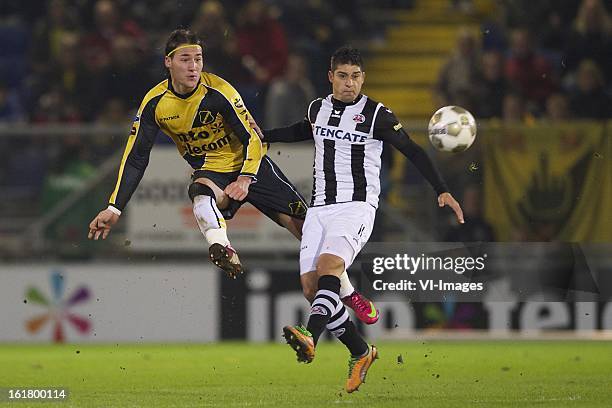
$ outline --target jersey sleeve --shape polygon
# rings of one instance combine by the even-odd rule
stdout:
[[[144,174],[149,162],[150,153],[154,144],[159,128],[155,119],[155,109],[161,96],[162,95],[143,101],[133,124],[120,165],[116,186],[109,199],[109,205],[123,211],[128,202],[136,189]]]
[[[374,138],[390,144],[396,148],[409,159],[432,186],[438,195],[449,191],[448,187],[434,163],[427,154],[424,149],[414,142],[405,131],[401,124],[392,111],[385,107],[381,106],[375,119],[374,128]]]
[[[245,106],[241,97],[237,91],[227,83],[222,89],[218,91],[220,104],[219,111],[234,133],[243,144],[244,148],[244,160],[243,165],[240,171],[240,175],[255,177],[258,171],[264,153],[264,149],[261,141],[255,130],[251,126],[248,121],[250,114]]]
[[[305,119],[287,127],[272,129],[263,131],[264,137],[264,141],[272,143],[277,142],[282,142],[289,143],[303,141],[313,138],[312,127],[310,122],[306,117]]]

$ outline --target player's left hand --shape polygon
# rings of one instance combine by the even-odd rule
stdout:
[[[252,182],[252,178],[248,176],[239,176],[236,181],[235,181],[230,184],[225,188],[224,193],[231,198],[238,201],[243,201],[247,197],[248,193],[249,186]]]
[[[446,192],[438,195],[438,201],[439,207],[443,207],[447,205],[454,211],[457,217],[459,223],[464,224],[464,219],[463,212],[459,204],[450,193]]]

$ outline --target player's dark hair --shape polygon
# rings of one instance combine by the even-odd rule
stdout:
[[[336,50],[333,54],[331,58],[331,71],[334,72],[336,68],[340,65],[346,64],[359,66],[363,70],[363,60],[361,54],[359,50],[350,46],[342,46]]]
[[[165,50],[165,55],[169,55],[172,51],[178,47],[179,45],[186,44],[198,45],[202,47],[201,41],[196,34],[191,31],[187,29],[175,29],[170,35],[166,43]]]

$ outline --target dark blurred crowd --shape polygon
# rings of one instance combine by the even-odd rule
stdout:
[[[286,106],[289,99],[301,102],[298,119],[303,116],[303,101],[313,98],[316,92],[326,90],[326,70],[330,53],[345,41],[367,35],[368,28],[361,14],[360,1],[322,0],[291,1],[283,0],[233,0],[229,1],[205,0],[152,1],[146,0],[48,0],[42,8],[40,2],[9,2],[0,6],[0,37],[2,41],[0,60],[0,122],[68,123],[93,122],[117,123],[128,118],[127,112],[135,111],[147,90],[166,77],[163,65],[164,42],[170,31],[179,27],[187,27],[198,33],[204,42],[205,70],[218,74],[232,83],[241,93],[255,116],[273,126],[281,125],[276,106]],[[285,111],[285,122],[295,120],[297,113]]]
[[[612,117],[612,3],[599,0],[503,0],[497,18],[484,22],[479,34],[466,29],[458,34],[456,50],[441,70],[436,88],[437,104],[442,105],[458,104],[469,109],[480,119],[497,118],[510,122],[529,122],[532,118],[559,121],[570,119],[603,119]]]
[[[260,124],[271,127],[286,125],[303,118],[307,105],[318,93],[328,91],[326,74],[330,56],[334,49],[349,40],[358,40],[371,32],[362,16],[364,0],[308,0],[297,2],[285,0],[48,0],[0,2],[0,124],[29,123],[48,125],[90,123],[127,126],[147,91],[167,76],[163,63],[165,42],[170,32],[179,27],[191,28],[204,42],[205,70],[220,75],[237,88]],[[43,135],[13,136],[7,131],[0,139],[0,213],[0,230],[20,230],[21,224],[10,226],[6,220],[43,213],[89,181],[98,165],[124,145],[124,138],[63,136],[60,143]],[[391,6],[402,0],[384,0],[384,4]]]
[[[226,79],[239,90],[258,122],[266,127],[283,126],[302,119],[307,105],[317,95],[328,94],[327,72],[330,54],[341,44],[382,37],[385,28],[365,14],[374,7],[407,8],[413,0],[228,0],[49,0],[0,2],[0,124],[26,122],[39,124],[92,123],[123,126],[130,122],[146,91],[167,76],[163,64],[165,39],[174,28],[187,27],[199,34],[204,43],[205,69]],[[471,110],[479,119],[496,118],[513,123],[541,119],[559,122],[566,119],[600,119],[612,117],[612,31],[611,4],[602,0],[499,0],[496,16],[482,23],[479,31],[460,30],[454,52],[442,68],[436,88],[437,105],[458,104]],[[19,138],[0,138],[0,190],[3,196],[0,213],[35,213],[51,207],[95,174],[95,166],[125,142],[106,138],[82,139],[74,135],[57,144],[38,137],[37,143],[25,143]],[[447,240],[493,240],[491,227],[481,220],[480,187],[460,189],[470,227],[449,231]],[[469,13],[472,8],[470,0],[452,0],[461,13]]]

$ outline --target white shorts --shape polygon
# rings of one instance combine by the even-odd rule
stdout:
[[[335,255],[343,259],[347,270],[371,235],[374,223],[376,209],[371,205],[365,202],[349,202],[308,208],[302,231],[302,237],[300,251],[300,275],[316,270],[316,266],[319,256],[323,253]]]

